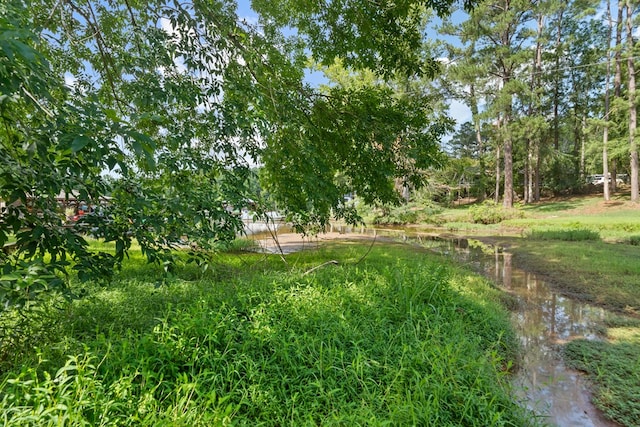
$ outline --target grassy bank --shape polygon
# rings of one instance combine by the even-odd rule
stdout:
[[[630,317],[621,317],[605,325],[607,340],[601,341],[576,340],[564,345],[563,352],[565,361],[571,366],[587,373],[593,385],[594,404],[607,416],[625,426],[640,426],[640,262],[640,247],[626,244],[615,244],[589,240],[574,241],[521,239],[512,245],[511,251],[515,253],[513,261],[531,271],[541,273],[561,292],[591,303],[605,307]]]
[[[495,240],[500,244],[506,245],[514,255],[514,262],[521,267],[545,277],[559,292],[580,300],[604,307],[617,312],[640,316],[640,246],[608,243],[596,240],[574,241],[521,238],[516,239],[503,237]]]
[[[605,325],[607,340],[600,342],[581,340],[572,341],[564,346],[563,355],[568,364],[587,373],[593,384],[594,402],[607,416],[625,426],[640,426],[640,335],[640,212],[638,206],[630,203],[624,196],[618,195],[613,201],[605,202],[599,197],[574,197],[529,205],[519,208],[522,217],[506,219],[498,224],[484,225],[471,222],[470,205],[443,212],[443,227],[505,247],[512,253],[515,265],[544,277],[559,292],[577,299],[612,310],[622,315]]]
[[[214,268],[204,273],[186,266],[167,285],[156,286],[161,273],[146,265],[136,253],[114,283],[106,287],[88,286],[88,296],[58,309],[43,310],[21,324],[21,337],[3,343],[0,419],[7,425],[204,425],[528,425],[532,420],[509,396],[508,372],[517,344],[505,312],[498,302],[502,295],[478,277],[444,264],[427,254],[399,246],[376,246],[362,262],[357,262],[369,248],[355,244],[290,255],[288,268],[278,259],[256,254],[220,255]],[[331,259],[340,260],[339,266],[329,265],[305,274],[311,268]]]
[[[569,365],[586,373],[595,385],[593,392],[594,396],[594,403],[603,411],[605,415],[625,426],[640,426],[640,320],[634,319],[624,319],[618,322],[610,324],[607,331],[608,340],[601,342],[582,340],[576,340],[569,343],[563,348],[563,355]]]

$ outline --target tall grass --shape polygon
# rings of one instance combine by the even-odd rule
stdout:
[[[532,229],[526,236],[527,238],[535,240],[542,240],[577,241],[597,241],[601,239],[599,233],[591,230],[578,228],[580,229],[547,230],[541,229]]]
[[[528,414],[510,397],[508,375],[517,343],[504,310],[498,305],[499,293],[480,278],[439,263],[428,255],[393,246],[376,247],[362,263],[355,264],[367,247],[351,246],[295,256],[296,271],[283,271],[283,266],[261,256],[219,257],[217,267],[197,280],[177,279],[166,286],[156,287],[154,277],[134,262],[111,287],[90,289],[91,297],[77,301],[58,314],[55,331],[32,352],[22,349],[21,364],[6,361],[0,389],[0,418],[5,426],[46,425],[385,425],[530,425]],[[329,266],[304,275],[308,268],[328,259],[340,259],[341,267]]]

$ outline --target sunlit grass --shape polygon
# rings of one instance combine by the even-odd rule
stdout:
[[[513,363],[517,343],[506,312],[498,303],[502,294],[480,278],[413,248],[377,244],[364,260],[369,246],[350,244],[290,255],[286,265],[277,257],[260,254],[218,255],[211,269],[197,275],[187,266],[165,285],[157,286],[157,274],[138,254],[133,254],[113,283],[107,286],[87,285],[88,296],[49,316],[56,328],[33,345],[18,348],[20,363],[4,361],[0,395],[3,399],[1,413],[5,425],[49,425],[66,417],[72,425],[383,425],[527,425],[533,422],[509,395],[508,367]],[[330,259],[339,260],[339,265],[330,264],[307,274],[310,269]]]

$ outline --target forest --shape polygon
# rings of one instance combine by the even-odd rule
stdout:
[[[577,2],[503,2],[486,2],[455,24],[450,18],[437,28],[446,42],[437,43],[445,62],[440,87],[449,98],[459,100],[469,108],[471,116],[452,140],[451,151],[458,159],[472,159],[466,178],[479,196],[491,193],[504,200],[504,206],[511,206],[515,197],[526,204],[537,201],[544,195],[581,192],[596,174],[610,177],[610,185],[604,186],[604,197],[607,201],[621,181],[631,187],[631,200],[638,201],[635,78],[635,16],[637,5],[628,3]],[[488,173],[489,169],[495,171],[493,179]],[[515,194],[509,194],[512,186]]]

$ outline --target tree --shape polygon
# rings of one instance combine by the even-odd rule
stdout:
[[[630,0],[626,0],[626,19],[627,41],[627,56],[628,78],[629,127],[629,143],[630,159],[631,181],[631,201],[637,203],[640,199],[640,193],[638,180],[639,174],[638,152],[636,138],[637,117],[635,71],[635,65],[634,50],[635,44],[633,34],[633,15],[636,5]]]
[[[124,257],[135,238],[148,258],[170,269],[175,261],[173,249],[185,237],[203,250],[190,252],[193,259],[203,263],[216,242],[232,240],[243,227],[233,210],[250,198],[250,168],[264,162],[267,185],[298,225],[325,224],[331,214],[357,222],[358,215],[341,204],[345,188],[334,179],[337,171],[349,175],[349,187],[369,202],[392,203],[398,198],[390,183],[398,175],[417,185],[424,179],[418,171],[437,160],[437,140],[446,130],[443,123],[431,123],[430,109],[422,97],[396,96],[390,87],[334,88],[328,93],[318,92],[303,81],[309,52],[326,65],[338,57],[355,69],[370,67],[382,81],[394,76],[433,75],[436,63],[422,53],[422,11],[431,6],[441,13],[447,13],[451,0],[422,0],[368,3],[336,1],[320,4],[299,0],[253,3],[262,16],[257,25],[240,20],[233,1],[167,2],[44,0],[30,2],[28,10],[19,0],[11,0],[0,5],[0,104],[4,128],[0,140],[0,197],[9,205],[0,222],[0,243],[6,243],[13,232],[17,238],[13,255],[3,254],[2,301],[7,304],[28,303],[39,290],[45,291],[53,286],[65,291],[67,267],[72,264],[82,278],[107,277]],[[97,206],[107,193],[111,203],[69,228],[54,201],[59,193],[77,194],[80,199]],[[116,245],[115,255],[90,251],[83,236],[89,232]],[[296,27],[297,33],[285,37],[283,27]],[[104,177],[105,171],[117,179],[112,187]]]
[[[513,139],[511,133],[511,125],[513,118],[513,97],[520,89],[520,83],[515,73],[523,62],[527,53],[522,49],[522,45],[526,39],[526,28],[524,24],[530,20],[529,4],[517,1],[486,1],[479,4],[470,15],[469,20],[463,23],[463,29],[464,37],[474,41],[478,54],[479,60],[487,71],[500,84],[491,107],[494,117],[500,117],[496,122],[500,128],[499,136],[502,147],[504,162],[504,183],[503,204],[510,209],[513,205],[514,182],[513,177]]]
[[[609,24],[607,45],[608,49],[607,54],[607,59],[605,81],[605,99],[603,135],[602,153],[603,175],[605,177],[603,191],[604,198],[605,202],[610,200],[610,187],[608,179],[609,175],[608,149],[607,145],[608,141],[610,105],[610,87],[609,87],[611,71],[610,49],[613,30],[613,20],[611,14],[611,8],[609,0],[607,3],[606,16]],[[615,182],[615,175],[613,178]]]

